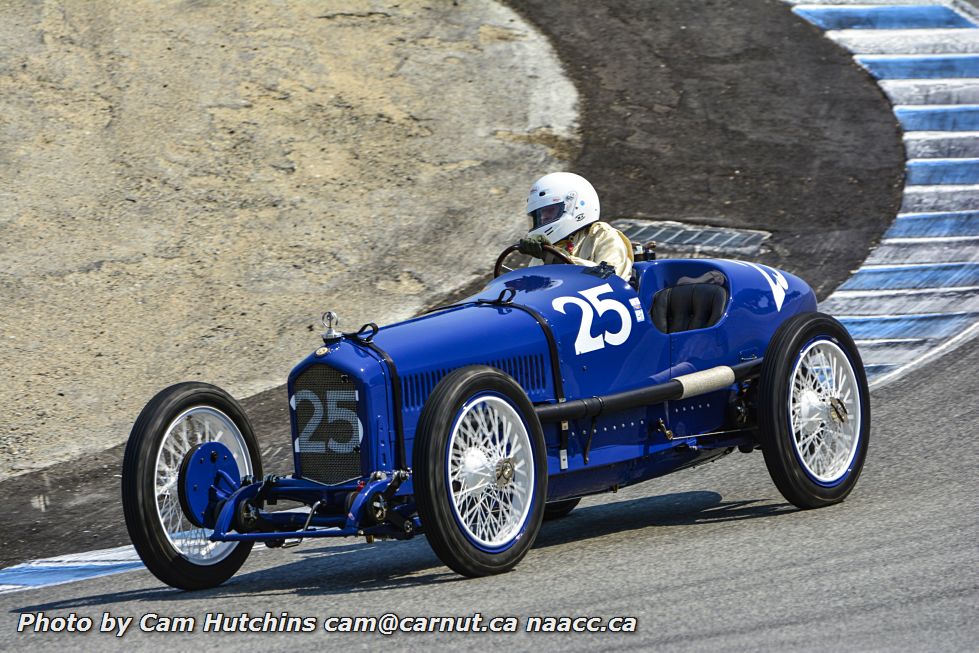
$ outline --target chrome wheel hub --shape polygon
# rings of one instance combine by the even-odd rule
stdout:
[[[800,420],[799,429],[807,435],[818,431],[821,422],[825,417],[825,404],[820,398],[817,393],[811,390],[806,390],[802,395],[800,401]]]
[[[467,449],[463,457],[463,464],[461,472],[461,479],[464,481],[464,485],[471,488],[476,487],[482,479],[488,477],[490,466],[488,462],[487,457],[483,450],[473,447]]]

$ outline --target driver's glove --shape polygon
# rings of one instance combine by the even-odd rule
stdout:
[[[544,253],[543,246],[550,244],[546,237],[542,235],[521,238],[518,244],[518,250],[523,254],[533,257],[542,259]]]

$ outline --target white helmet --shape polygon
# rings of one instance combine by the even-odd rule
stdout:
[[[576,174],[564,172],[558,172],[545,175],[536,181],[530,190],[527,202],[527,213],[534,220],[528,236],[544,235],[551,244],[555,244],[587,225],[599,220],[600,212],[599,198],[593,186],[584,178]]]

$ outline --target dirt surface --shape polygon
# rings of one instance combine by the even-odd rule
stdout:
[[[897,123],[887,101],[872,79],[816,28],[793,15],[788,5],[778,0],[704,0],[597,3],[556,3],[545,0],[511,0],[510,4],[550,37],[582,93],[582,150],[574,169],[591,180],[600,193],[604,215],[679,220],[772,231],[771,250],[757,259],[799,274],[824,298],[860,264],[898,211],[903,183],[903,148]]]
[[[531,179],[567,160],[575,151],[576,90],[564,77],[549,43],[510,10],[491,2],[301,2],[271,5],[247,2],[6,2],[0,27],[0,377],[0,478],[123,442],[139,409],[158,389],[180,380],[208,380],[244,397],[282,382],[292,365],[316,344],[320,313],[337,310],[348,330],[370,320],[384,323],[402,319],[488,269],[498,251],[522,231],[519,208]],[[550,80],[544,92],[533,81],[537,74]]]

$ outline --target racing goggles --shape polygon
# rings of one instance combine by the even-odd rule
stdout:
[[[530,212],[533,222],[533,230],[557,221],[565,213],[565,202],[561,202],[552,204],[541,207]]]

